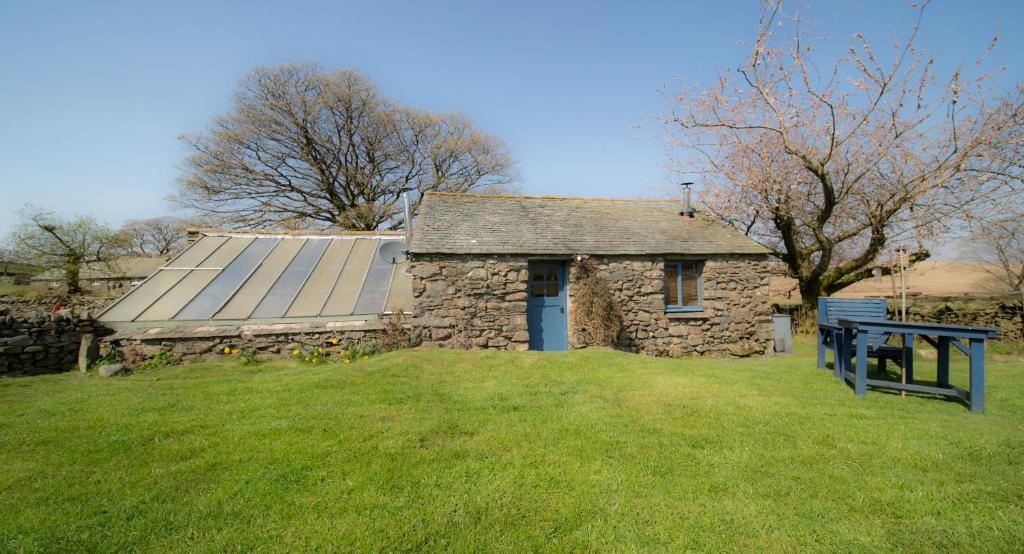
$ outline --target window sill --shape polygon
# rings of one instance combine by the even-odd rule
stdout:
[[[669,312],[664,313],[668,319],[703,319],[708,317],[708,315],[705,311],[701,310],[702,311],[689,311]]]

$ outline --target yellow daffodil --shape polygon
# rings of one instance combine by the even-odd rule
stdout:
[[[298,356],[300,354],[300,350],[296,349],[295,348],[292,352],[293,355]]]
[[[311,361],[311,357],[307,356],[304,359],[304,361],[309,362]]]
[[[225,346],[223,350],[224,355],[225,354],[229,354],[231,353],[231,349],[229,346]]]
[[[239,348],[235,347],[237,348],[232,349],[231,353],[233,354],[237,354],[240,352],[240,348]]]
[[[323,353],[325,348],[322,347],[318,348],[318,350],[319,353]]]
[[[350,364],[351,362],[351,360],[346,358],[345,360],[344,358],[344,364]]]
[[[330,341],[333,345],[337,345],[338,343],[339,342],[337,338],[331,338]]]

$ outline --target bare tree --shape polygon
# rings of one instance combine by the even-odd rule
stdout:
[[[122,236],[107,226],[88,216],[80,216],[67,220],[61,218],[52,212],[33,206],[27,206],[18,213],[22,221],[9,233],[8,242],[17,260],[47,268],[62,269],[68,293],[81,293],[79,278],[81,270],[85,264],[107,264],[124,253],[124,241]]]
[[[976,224],[971,239],[970,248],[974,257],[983,263],[982,267],[1000,281],[1002,285],[1018,294],[1021,302],[1021,318],[1024,325],[1024,212],[1019,212],[1013,215],[997,219],[987,219]],[[1024,329],[1022,329],[1022,338],[1024,338]]]
[[[466,116],[453,113],[437,114],[406,107],[380,96],[375,86],[353,70],[326,72],[311,63],[256,68],[243,79],[231,113],[216,118],[208,132],[184,138],[194,152],[185,160],[185,171],[176,200],[229,226],[265,227],[334,227],[363,230],[399,227],[402,223],[400,198],[404,190],[411,190],[414,213],[422,193],[435,190],[461,192],[507,184],[513,179],[511,157],[501,140],[476,130]]]
[[[935,74],[933,59],[915,43],[927,2],[917,7],[917,17],[905,40],[895,44],[891,55],[877,55],[863,35],[855,34],[847,53],[834,60],[823,60],[799,15],[785,16],[779,1],[765,4],[750,55],[737,70],[723,73],[713,85],[684,89],[670,97],[672,112],[665,119],[675,150],[706,185],[706,209],[769,247],[798,281],[805,308],[812,308],[819,295],[833,293],[888,266],[881,259],[887,246],[908,246],[912,263],[929,257],[926,241],[959,226],[998,195],[1019,194],[1020,159],[1000,155],[1000,144],[1019,139],[1024,106],[1024,87],[994,100],[984,56],[969,67],[978,74],[970,76],[958,66],[942,81]]]
[[[129,220],[124,223],[119,232],[124,235],[130,253],[141,256],[162,256],[179,250],[184,246],[187,236],[186,228],[189,224],[185,219],[169,216],[138,220]]]

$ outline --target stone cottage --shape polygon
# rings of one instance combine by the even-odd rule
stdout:
[[[611,289],[622,323],[615,347],[635,352],[674,356],[689,353],[757,354],[769,352],[772,336],[768,288],[769,276],[767,249],[732,228],[701,215],[682,213],[680,203],[664,200],[510,196],[429,193],[423,198],[409,251],[416,324],[427,343],[520,350],[561,350],[581,346],[572,333],[574,287],[582,264],[588,263]]]

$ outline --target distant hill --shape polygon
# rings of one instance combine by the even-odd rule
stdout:
[[[916,264],[907,271],[908,280],[907,289],[908,296],[966,296],[999,295],[1012,293],[1005,283],[993,275],[992,271],[999,270],[995,265],[975,262],[955,261],[927,261]],[[842,297],[893,297],[892,279],[888,276],[877,278],[870,278],[851,285],[834,296]],[[772,297],[777,301],[800,302],[800,296],[796,280],[788,277],[773,277],[770,285]],[[900,280],[896,277],[897,295]]]

